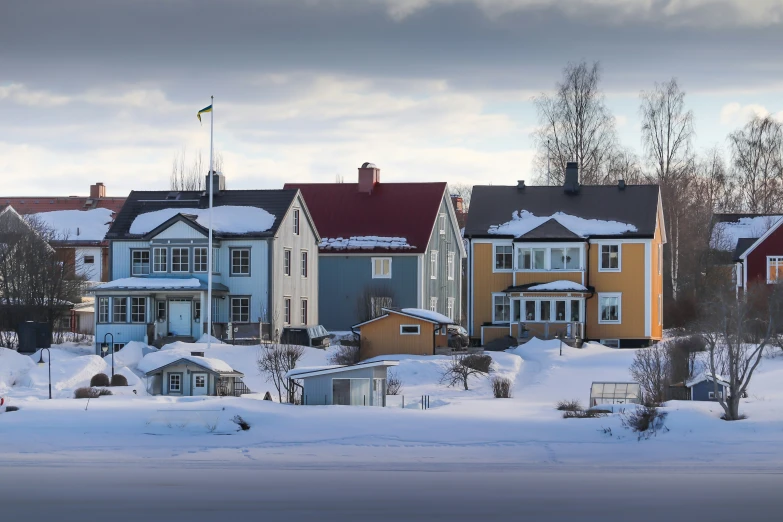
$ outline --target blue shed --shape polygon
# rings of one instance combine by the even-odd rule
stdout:
[[[715,376],[707,373],[702,373],[689,380],[684,384],[690,391],[690,400],[699,401],[716,401],[722,398],[728,397],[729,393],[729,384],[727,380],[719,375]],[[715,387],[714,383],[717,383],[718,395],[715,395]]]
[[[373,361],[345,366],[304,367],[289,371],[286,375],[288,379],[301,381],[303,405],[314,405],[385,406],[387,367],[399,365],[397,361]]]

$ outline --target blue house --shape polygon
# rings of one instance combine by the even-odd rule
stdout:
[[[457,220],[446,183],[380,183],[380,169],[370,162],[358,168],[358,183],[304,184],[287,184],[285,188],[301,190],[322,238],[319,246],[321,322],[328,330],[347,331],[353,325],[381,316],[383,308],[422,308],[442,313],[457,322],[461,321],[461,267],[465,252]]]
[[[716,401],[729,396],[729,384],[727,380],[719,375],[715,377],[707,373],[702,373],[685,382],[685,386],[690,390],[690,400],[697,401]],[[715,382],[717,385],[717,396],[715,393]]]
[[[96,353],[107,334],[112,334],[116,350],[131,341],[143,341],[149,344],[198,339],[207,331],[219,338],[235,337],[276,338],[285,326],[304,326],[319,323],[318,282],[318,244],[320,239],[301,194],[296,190],[226,190],[223,175],[214,175],[213,242],[208,245],[208,193],[203,191],[132,191],[105,237],[109,243],[109,282],[95,287]],[[208,248],[212,248],[212,326],[207,326],[207,280]]]

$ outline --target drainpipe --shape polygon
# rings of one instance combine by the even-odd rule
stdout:
[[[585,286],[589,288],[590,286],[590,246],[591,244],[589,238],[585,242],[586,246],[585,267]],[[587,301],[595,296],[595,292],[591,292],[588,297],[585,298],[584,319],[583,326],[583,341],[585,341],[589,338],[587,334],[587,316],[588,310]]]

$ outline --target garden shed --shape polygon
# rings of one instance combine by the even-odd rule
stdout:
[[[207,358],[200,355],[185,355],[174,353],[157,352],[147,355],[139,364],[139,369],[145,372],[147,379],[147,392],[154,395],[191,396],[212,396],[221,395],[238,396],[243,393],[250,393],[242,381],[243,374],[233,369],[223,360]]]
[[[345,366],[327,366],[300,368],[289,371],[285,376],[289,379],[300,382],[302,390],[302,405],[318,405],[385,406],[385,402],[387,378],[387,368],[398,365],[398,361],[374,361]]]
[[[695,401],[716,401],[729,395],[729,384],[727,379],[719,375],[715,376],[707,373],[702,373],[685,382],[685,387],[690,390],[690,395],[689,399]],[[718,391],[716,397],[714,383],[716,383]]]
[[[640,384],[633,382],[593,382],[591,387],[590,400],[590,407],[603,404],[641,404],[641,395]]]
[[[433,311],[415,308],[382,308],[382,315],[368,321],[352,326],[353,332],[358,329],[360,337],[360,351],[359,355],[361,360],[392,354],[425,355],[434,355],[437,348],[448,347],[448,337],[447,326],[455,323],[449,317]]]

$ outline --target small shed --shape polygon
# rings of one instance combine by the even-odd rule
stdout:
[[[590,408],[602,404],[640,404],[642,399],[641,395],[640,384],[633,382],[593,382],[591,386],[590,401]]]
[[[434,355],[437,348],[443,348],[448,347],[448,325],[454,324],[453,320],[442,314],[428,310],[413,308],[396,309],[392,308],[382,308],[382,315],[368,321],[353,326],[352,331],[358,331],[361,340],[360,349],[360,360],[394,354],[421,355]]]
[[[719,375],[715,376],[708,373],[702,373],[685,382],[685,387],[690,390],[690,400],[697,401],[716,401],[729,396],[729,384],[727,379]],[[715,382],[717,385],[717,397],[715,394]]]
[[[302,405],[309,405],[385,406],[385,400],[387,385],[387,368],[398,365],[398,361],[373,361],[344,366],[328,366],[300,368],[289,371],[285,376],[290,379],[301,382],[302,392]]]
[[[199,355],[184,355],[177,353],[168,354],[164,352],[158,352],[146,356],[139,364],[139,369],[145,372],[147,379],[147,392],[154,395],[191,396],[212,396],[221,395],[238,396],[242,393],[251,393],[245,386],[241,379],[245,375],[233,369],[223,360],[207,358]]]

